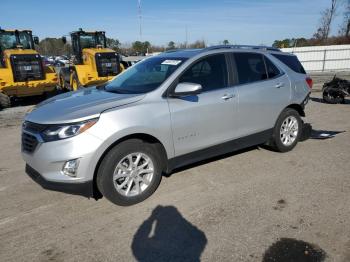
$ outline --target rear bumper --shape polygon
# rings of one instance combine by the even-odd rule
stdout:
[[[80,183],[70,183],[54,182],[46,180],[42,175],[26,163],[25,171],[28,175],[30,177],[43,188],[49,190],[67,193],[70,194],[83,196],[88,198],[93,197],[94,197],[94,194],[93,181],[89,181]]]

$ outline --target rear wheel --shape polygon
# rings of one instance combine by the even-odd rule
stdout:
[[[291,108],[286,108],[280,115],[278,119],[274,128],[271,146],[275,151],[282,152],[287,152],[291,150],[295,147],[299,140],[302,132],[302,121],[300,116],[298,112]]]
[[[152,195],[157,188],[161,180],[162,174],[161,161],[155,144],[151,144],[137,139],[131,139],[121,143],[112,149],[104,158],[99,168],[97,176],[97,186],[103,196],[115,204],[125,206],[132,205],[140,202]]]
[[[83,88],[83,87],[79,80],[77,73],[74,71],[72,74],[72,80],[71,91],[76,91]]]
[[[0,109],[7,108],[9,108],[11,106],[11,102],[10,97],[5,94],[1,92],[0,93]]]

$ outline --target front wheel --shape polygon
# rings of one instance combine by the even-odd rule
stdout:
[[[58,87],[59,90],[68,90],[67,86],[66,85],[65,77],[63,73],[59,73],[58,78],[59,82]]]
[[[5,108],[9,108],[11,106],[11,102],[10,97],[5,94],[1,92],[0,93],[0,109]]]
[[[97,174],[97,186],[103,196],[115,204],[125,206],[133,205],[142,201],[152,195],[157,188],[161,180],[162,174],[161,161],[155,144],[150,144],[138,139],[133,139],[122,142],[109,151],[102,161]]]
[[[282,152],[287,152],[291,150],[295,147],[299,140],[301,135],[303,123],[299,114],[297,111],[291,108],[286,108],[280,115],[278,119],[274,128],[272,140],[272,147],[275,151]]]

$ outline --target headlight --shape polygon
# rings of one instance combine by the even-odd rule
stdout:
[[[69,138],[75,136],[84,132],[94,125],[98,120],[97,118],[77,123],[67,124],[58,125],[54,125],[50,126],[43,131],[41,135],[42,135],[43,140],[46,142],[54,141]]]

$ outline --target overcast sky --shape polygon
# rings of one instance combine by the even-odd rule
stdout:
[[[204,40],[209,44],[217,44],[227,38],[231,43],[244,44],[264,44],[271,45],[275,39],[298,37],[310,38],[316,30],[320,16],[320,12],[330,5],[331,0],[211,0],[176,0],[172,1],[166,0],[142,0],[142,25],[143,31],[142,40],[149,40],[152,44],[165,45],[170,41],[184,42],[186,38],[186,26],[188,33],[188,41]],[[123,43],[128,43],[139,39],[138,0],[102,0],[98,1],[84,0],[37,1],[31,0],[1,0],[0,26],[4,28],[32,29],[34,34],[41,38],[48,37],[59,37],[79,28],[94,30],[105,30],[108,37],[117,38]],[[337,33],[342,17],[342,5],[338,10],[339,15],[334,22],[332,33]]]

